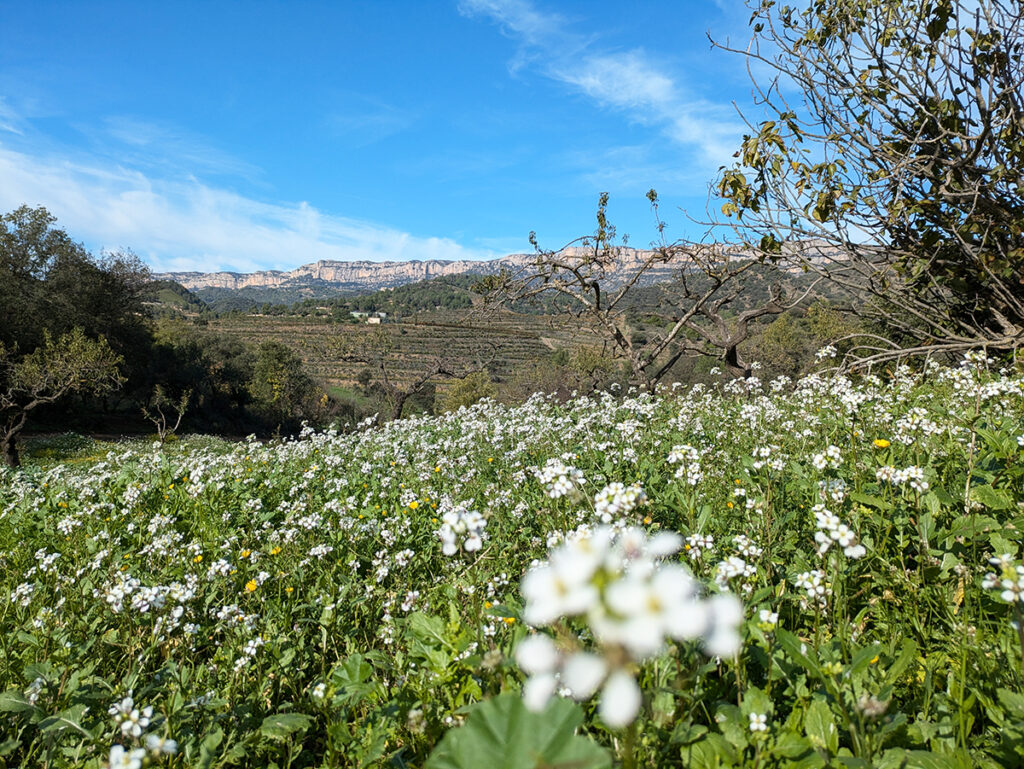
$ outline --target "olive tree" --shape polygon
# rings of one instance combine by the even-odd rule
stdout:
[[[973,348],[1015,352],[1024,340],[1024,133],[1024,18],[1019,0],[807,0],[797,7],[764,0],[751,6],[753,38],[746,49],[719,46],[747,57],[755,74],[756,120],[751,120],[734,165],[723,169],[716,181],[724,220],[753,253],[824,276],[861,295],[857,309],[884,324],[886,334],[860,340],[853,353],[860,362],[886,361],[913,352],[952,354]]]
[[[118,387],[123,381],[117,368],[122,359],[111,350],[105,339],[92,340],[79,328],[55,338],[48,332],[44,332],[42,343],[29,353],[20,356],[17,349],[0,343],[0,452],[9,467],[19,467],[20,460],[17,442],[31,412],[42,406],[53,403],[72,393],[102,394]]]

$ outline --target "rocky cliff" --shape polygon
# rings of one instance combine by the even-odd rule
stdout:
[[[290,271],[265,271],[249,273],[216,272],[212,273],[190,272],[177,272],[160,274],[155,277],[174,281],[191,290],[206,288],[237,289],[260,287],[299,288],[305,286],[328,284],[342,289],[371,291],[444,276],[468,273],[481,274],[493,274],[505,268],[514,272],[528,266],[536,257],[530,254],[513,254],[495,260],[483,261],[462,260],[456,261],[431,260],[427,261],[381,262],[359,261],[320,261],[302,266]],[[634,249],[623,248],[616,264],[616,273],[628,274],[639,265],[651,252]],[[682,258],[679,263],[660,265],[651,272],[650,279],[666,279],[681,266]],[[562,253],[569,255],[579,252],[568,250]]]

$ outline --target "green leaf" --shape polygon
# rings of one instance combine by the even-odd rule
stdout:
[[[1002,688],[998,688],[997,694],[1000,704],[1016,719],[1024,720],[1024,695]]]
[[[35,706],[30,703],[19,690],[13,689],[0,693],[0,712],[22,712],[35,710]]]
[[[21,743],[19,739],[12,738],[0,743],[0,756],[5,756],[13,752],[19,747]]]
[[[848,496],[852,500],[866,506],[885,511],[892,509],[892,505],[879,497],[858,492],[850,492]]]
[[[1006,510],[1014,507],[1014,501],[1006,491],[1000,489],[996,489],[989,485],[983,485],[972,487],[970,495],[972,500],[980,503],[986,507],[993,510]]]
[[[808,769],[814,767],[819,768],[825,766],[825,760],[814,748],[810,740],[792,732],[784,732],[779,735],[772,751],[774,755],[787,759],[786,766],[790,769],[796,769],[796,767],[804,767]]]
[[[749,726],[749,718],[745,716],[739,707],[731,704],[721,704],[715,709],[715,720],[721,733],[730,744],[740,751],[744,750],[748,744]]]
[[[263,735],[275,739],[284,739],[294,733],[306,730],[314,720],[308,715],[297,713],[278,713],[266,717],[261,724],[260,731]]]
[[[216,751],[223,739],[223,731],[218,727],[205,736],[200,745],[200,753],[198,765],[199,769],[207,769],[211,766],[216,755]]]
[[[917,643],[911,639],[905,639],[898,657],[889,667],[885,674],[885,679],[891,684],[895,684],[911,662],[916,659],[917,649]]]
[[[81,724],[81,719],[88,707],[80,704],[71,707],[59,713],[44,719],[38,724],[41,732],[60,732],[70,729],[88,737],[93,737]]]
[[[681,757],[684,765],[689,769],[717,769],[724,766],[731,766],[736,762],[738,755],[734,748],[721,734],[709,733],[704,739],[681,748]]]
[[[815,746],[827,750],[834,755],[838,749],[838,732],[833,715],[827,703],[819,699],[815,699],[811,704],[805,715],[804,728],[807,736]]]
[[[576,729],[584,718],[581,709],[573,703],[559,698],[553,699],[542,713],[533,713],[527,710],[518,695],[506,694],[477,705],[472,709],[465,725],[448,731],[427,761],[425,769],[534,769],[538,767],[562,767],[574,769],[606,769],[611,766],[611,758],[606,750],[588,738],[575,735]]]
[[[446,636],[444,623],[441,618],[425,614],[421,612],[416,612],[408,617],[408,630],[417,639],[429,645],[451,649],[453,648]]]
[[[374,692],[378,686],[371,680],[374,672],[372,666],[366,662],[362,655],[356,654],[348,658],[332,672],[331,681],[339,691],[333,700],[333,705],[354,704],[360,702]]]

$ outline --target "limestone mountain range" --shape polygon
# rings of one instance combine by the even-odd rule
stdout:
[[[212,288],[232,290],[251,288],[291,288],[316,287],[348,291],[372,291],[440,277],[470,273],[483,275],[496,273],[503,269],[515,272],[529,266],[537,257],[532,254],[514,254],[491,260],[420,260],[376,262],[368,261],[319,261],[288,271],[271,270],[248,273],[223,272],[172,272],[155,275],[157,279],[172,280],[190,290]],[[628,275],[649,256],[652,252],[629,248],[622,248],[615,266],[615,272]],[[658,265],[651,270],[647,280],[670,279],[685,259],[681,257],[680,262]]]

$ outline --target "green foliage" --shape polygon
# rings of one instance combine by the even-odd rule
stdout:
[[[271,420],[276,420],[280,423],[312,412],[320,395],[312,379],[305,373],[301,358],[288,347],[278,342],[266,341],[257,347],[249,389],[255,401],[256,408],[267,414]]]
[[[472,372],[463,378],[456,381],[439,395],[437,401],[437,409],[438,413],[457,410],[461,407],[467,407],[483,398],[495,397],[496,390],[487,371]]]
[[[751,4],[755,44],[741,53],[774,71],[803,96],[801,110],[790,107],[797,101],[765,97],[767,115],[743,141],[736,165],[724,169],[716,182],[724,216],[736,222],[739,233],[768,259],[795,264],[868,297],[863,310],[929,353],[963,350],[974,344],[1005,350],[1018,348],[1024,333],[1024,206],[1018,193],[1024,171],[1024,126],[1021,122],[1024,40],[1018,3],[1005,0],[918,2],[914,0],[854,0],[840,3],[809,2],[797,7],[771,2]]]
[[[113,746],[142,747],[147,734],[177,741],[175,756],[148,755],[149,766],[503,766],[621,765],[670,767],[1015,766],[1024,754],[1024,649],[1017,629],[1022,607],[1013,597],[1024,540],[1024,465],[1020,460],[1024,382],[1019,374],[995,375],[976,359],[961,367],[854,380],[816,375],[791,386],[747,381],[616,397],[606,393],[564,401],[540,395],[515,408],[484,400],[461,412],[263,443],[201,440],[189,435],[156,451],[149,441],[102,445],[73,438],[34,445],[69,459],[0,472],[0,725],[0,766],[104,766]],[[554,541],[601,520],[594,498],[619,480],[643,487],[647,504],[614,517],[617,524],[695,538],[677,557],[711,593],[729,589],[743,600],[742,649],[734,658],[706,658],[693,642],[674,642],[625,668],[644,692],[634,728],[610,730],[600,716],[601,692],[576,704],[557,698],[541,713],[526,712],[518,699],[526,678],[515,662],[526,635],[520,578]],[[480,550],[443,555],[438,529],[455,505],[478,511],[488,523]],[[851,558],[834,537],[822,554],[817,504],[839,517],[866,552]],[[555,496],[536,474],[550,459],[572,464],[583,476],[567,495]],[[565,617],[553,631],[556,644],[596,651],[584,618]],[[148,722],[136,738],[115,717],[127,697]],[[816,569],[826,589],[814,599],[798,579]],[[685,445],[697,452],[684,463],[668,458]]]
[[[104,338],[93,341],[77,328],[56,338],[44,330],[42,344],[23,356],[0,343],[0,446],[5,463],[16,467],[20,462],[17,444],[18,436],[25,427],[29,414],[38,408],[58,401],[68,395],[79,393],[101,394],[117,388],[123,381],[118,368],[122,360],[110,347]]]
[[[424,769],[472,769],[483,766],[499,769],[534,769],[538,767],[572,767],[576,769],[611,769],[611,758],[607,751],[586,737],[576,736],[576,731],[583,721],[583,714],[579,707],[565,700],[556,699],[550,702],[543,712],[533,713],[527,710],[518,695],[506,694],[472,707],[465,726],[448,732],[426,764]]]

